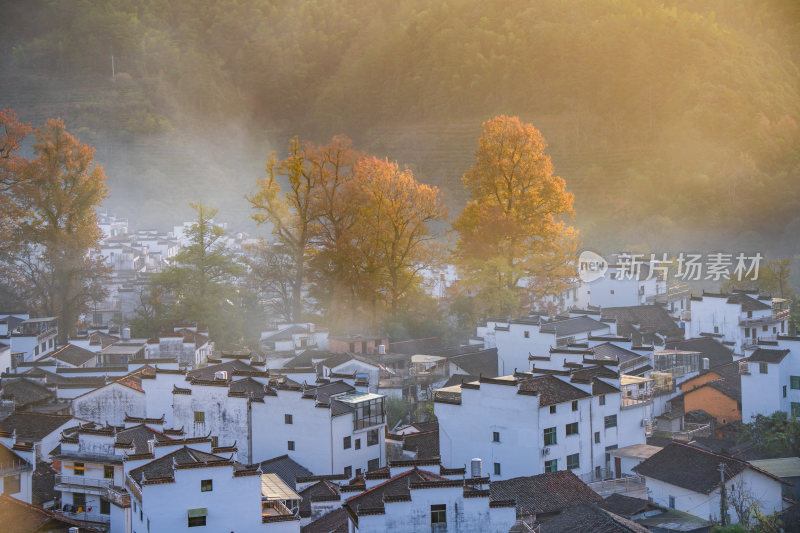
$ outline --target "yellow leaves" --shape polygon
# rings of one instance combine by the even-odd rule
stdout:
[[[452,226],[458,234],[455,256],[465,274],[474,277],[479,265],[490,270],[489,265],[496,264],[499,257],[507,267],[503,276],[489,276],[494,283],[500,278],[506,288],[515,291],[520,278],[544,275],[542,286],[550,286],[567,274],[569,269],[564,267],[569,261],[577,240],[577,232],[562,221],[573,214],[573,195],[565,190],[565,180],[554,175],[551,160],[545,152],[546,142],[541,133],[530,124],[523,123],[516,117],[499,116],[484,123],[476,154],[475,162],[462,178],[465,187],[470,193],[471,200]]]

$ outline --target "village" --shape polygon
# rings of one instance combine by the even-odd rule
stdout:
[[[708,532],[719,525],[753,525],[760,517],[779,519],[784,531],[796,531],[800,518],[800,457],[771,453],[748,427],[757,420],[795,420],[800,414],[800,336],[795,336],[789,300],[748,290],[697,293],[644,266],[631,273],[629,258],[609,258],[606,274],[586,283],[576,276],[570,287],[549,298],[549,312],[485,320],[463,343],[447,344],[435,337],[392,341],[384,331],[335,331],[311,322],[265,322],[257,348],[236,351],[218,350],[213,337],[195,323],[176,323],[153,338],[132,337],[130,327],[146,277],[165,268],[187,243],[188,221],[169,232],[129,230],[127,221],[102,213],[99,224],[104,236],[96,253],[112,270],[103,299],[82,317],[76,334],[60,344],[58,318],[32,315],[25,309],[0,309],[0,516],[23,515],[41,531],[168,532],[214,530],[312,533],[405,531],[514,532]],[[439,298],[459,279],[453,268],[427,273],[429,294]],[[248,234],[224,231],[224,243],[231,254],[248,254]]]

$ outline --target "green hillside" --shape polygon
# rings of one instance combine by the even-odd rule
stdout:
[[[513,114],[535,124],[549,141],[555,167],[576,195],[577,222],[588,244],[596,248],[639,244],[653,248],[724,248],[732,241],[786,255],[800,252],[794,236],[800,228],[800,71],[800,4],[794,1],[584,0],[507,1],[377,0],[224,0],[213,2],[178,0],[31,0],[10,4],[2,43],[6,50],[0,82],[0,104],[13,106],[26,121],[61,114],[84,140],[95,143],[111,177],[113,208],[165,224],[184,212],[187,201],[201,196],[221,206],[224,217],[243,223],[247,216],[241,196],[259,174],[270,148],[281,149],[293,134],[320,141],[336,133],[347,133],[362,147],[409,164],[421,179],[442,187],[454,213],[465,200],[459,179],[470,163],[482,121],[498,113]],[[130,203],[153,197],[145,208]],[[116,80],[110,80],[113,54]]]

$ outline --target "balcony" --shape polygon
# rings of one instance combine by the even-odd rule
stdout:
[[[106,496],[108,489],[113,483],[113,479],[104,479],[81,476],[56,474],[55,479],[55,490],[71,492],[74,489],[78,489],[83,492],[86,492],[97,495]]]
[[[54,511],[57,514],[73,520],[103,524],[110,524],[111,519],[110,515],[97,513],[93,511],[91,512],[83,512],[79,513],[73,512],[62,511]]]
[[[121,507],[127,508],[131,506],[131,496],[125,489],[111,485],[107,490],[107,499],[113,503]]]

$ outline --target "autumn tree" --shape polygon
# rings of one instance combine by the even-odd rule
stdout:
[[[62,119],[52,119],[34,131],[33,160],[19,158],[15,153],[19,142],[28,129],[14,124],[13,114],[5,112],[0,120],[5,121],[3,143],[3,202],[11,217],[3,222],[8,236],[15,245],[13,249],[4,253],[3,262],[11,283],[23,301],[27,303],[38,313],[59,318],[59,342],[64,343],[90,301],[100,299],[103,292],[100,282],[109,274],[101,259],[90,254],[103,236],[97,222],[96,209],[107,195],[106,178],[102,168],[94,163],[94,149],[68,133]]]
[[[380,298],[394,317],[398,311],[401,300],[413,286],[419,285],[421,272],[436,260],[434,243],[435,236],[431,230],[431,224],[444,219],[446,215],[438,188],[418,183],[409,169],[400,169],[397,163],[372,157],[360,159],[356,165],[354,186],[351,190],[351,203],[358,208],[350,239],[355,253],[355,263],[358,267],[359,279],[369,288],[371,298]]]
[[[536,297],[564,289],[574,271],[565,267],[573,260],[578,232],[564,221],[573,214],[573,194],[566,192],[564,179],[554,175],[550,158],[545,152],[546,143],[540,132],[531,125],[523,123],[516,117],[499,116],[484,123],[474,163],[461,179],[470,196],[470,201],[452,225],[457,234],[454,258],[468,287],[485,303],[484,312],[505,315],[517,312],[522,304],[520,286],[522,281],[535,282],[531,289]],[[496,299],[484,300],[493,294],[502,295]]]

